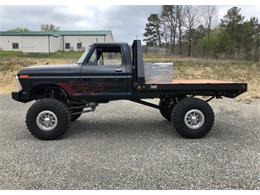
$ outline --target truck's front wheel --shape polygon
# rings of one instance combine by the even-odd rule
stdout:
[[[58,100],[49,98],[44,98],[46,99],[41,99],[34,103],[29,109],[26,116],[26,121],[27,127],[31,133],[33,135],[39,139],[45,140],[49,140],[56,139],[62,136],[69,126],[71,120],[69,111],[65,104]]]
[[[184,137],[189,138],[198,138],[203,136],[209,132],[213,125],[214,121],[214,114],[212,109],[208,103],[200,99],[194,98],[185,98],[176,105],[172,113],[172,122],[177,132]]]

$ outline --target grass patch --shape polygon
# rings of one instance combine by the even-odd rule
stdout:
[[[17,57],[22,58],[48,58],[69,59],[79,59],[83,52],[75,51],[59,51],[52,53],[25,53],[17,51],[0,51],[0,59],[3,58]]]

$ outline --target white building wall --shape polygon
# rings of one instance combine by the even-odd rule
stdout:
[[[0,36],[0,50],[7,51],[22,51],[22,37],[20,36]],[[19,48],[17,49],[12,49],[12,43],[17,43],[19,44]]]
[[[63,50],[62,43],[62,37],[56,37],[50,36],[50,52],[62,51]]]
[[[114,38],[112,34],[113,33],[110,33],[106,35],[105,38],[105,42],[113,43],[114,42]]]
[[[64,49],[64,45],[63,36],[60,36],[59,39],[60,40],[59,43],[59,47],[60,49],[59,50],[63,51]]]
[[[47,36],[22,36],[22,51],[24,52],[31,53],[35,53],[39,52],[40,53],[48,53],[49,51],[49,37]]]
[[[71,50],[65,48],[65,43],[70,43],[70,48],[71,46],[73,50],[78,51],[77,47],[77,43],[82,43],[82,49],[87,49],[91,44],[95,43],[110,42],[114,42],[114,39],[112,33],[110,33],[105,36],[61,36],[57,37],[51,36],[0,36],[0,50],[9,51],[20,51],[30,53],[44,53],[55,52],[61,50],[61,51],[65,50],[66,51]],[[18,49],[13,49],[12,47],[12,43],[18,43],[19,47]]]
[[[76,51],[78,50],[77,47],[77,43],[82,43],[82,47],[86,49],[92,44],[95,43],[103,42],[107,42],[105,36],[64,36],[64,50],[66,51],[70,50],[65,48],[66,43],[70,43],[70,48]]]

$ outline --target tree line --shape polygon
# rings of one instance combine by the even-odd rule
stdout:
[[[57,26],[56,26],[53,24],[41,24],[41,31],[44,32],[54,32],[59,30],[61,28]],[[27,32],[31,31],[27,28],[23,27],[17,27],[15,28],[7,30],[10,32]]]
[[[181,55],[205,57],[224,58],[233,58],[249,60],[255,60],[259,61],[260,49],[260,25],[258,17],[252,17],[248,20],[240,13],[242,8],[234,7],[230,8],[217,25],[213,25],[218,19],[218,10],[216,6],[212,5],[203,6],[179,5],[163,5],[159,14],[152,13],[149,17],[145,26],[144,39],[146,46],[167,48],[168,54],[171,55]]]

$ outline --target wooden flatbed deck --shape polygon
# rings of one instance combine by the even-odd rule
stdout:
[[[172,84],[220,84],[231,83],[235,83],[230,81],[216,80],[172,80]]]
[[[168,83],[158,82],[159,83],[146,82],[146,84],[221,84],[232,83],[236,83],[231,81],[215,80],[208,80],[204,79],[196,80],[178,80],[174,79],[176,80],[171,80],[173,81]]]

